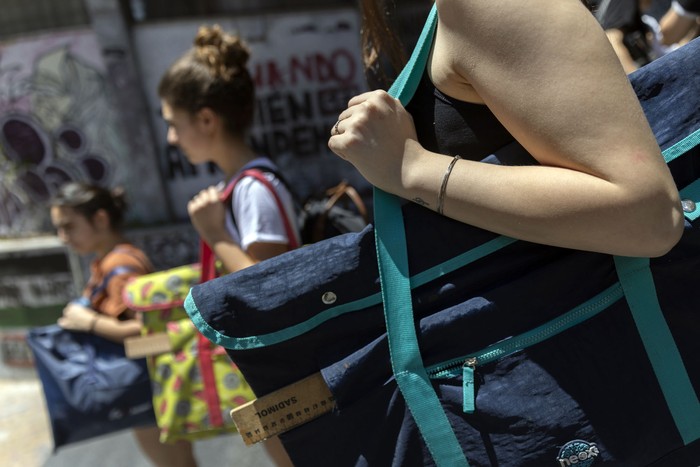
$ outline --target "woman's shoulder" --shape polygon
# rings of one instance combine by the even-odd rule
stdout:
[[[526,34],[541,35],[543,31],[556,31],[562,29],[571,22],[575,22],[586,16],[595,19],[582,0],[529,0],[525,2],[518,0],[471,1],[457,0],[435,0],[440,24],[447,27],[451,32],[476,39],[480,38],[486,40],[484,36],[491,36],[509,31],[520,34]],[[511,40],[510,45],[517,47],[517,43]]]
[[[282,194],[286,195],[290,193],[285,181],[281,177],[280,172],[261,169],[259,176],[247,176],[240,179],[237,183],[234,189],[234,202],[242,202],[246,204],[251,201],[272,196],[276,193],[280,195]]]
[[[569,88],[571,81],[583,67],[582,57],[593,58],[584,64],[589,67],[619,65],[605,34],[593,15],[580,0],[502,0],[484,1],[436,0],[439,18],[432,58],[438,63],[451,81],[463,81],[480,90],[480,97],[512,95],[508,100],[518,99],[535,87],[541,87],[543,82],[558,82],[558,75],[565,75]],[[606,63],[589,63],[594,59]]]
[[[258,156],[241,168],[239,174],[236,178],[238,179],[237,183],[236,190],[239,191],[255,186],[259,189],[266,184],[256,175],[261,175],[267,180],[276,185],[280,183],[286,186],[287,183],[282,174],[281,170],[273,160],[265,156]],[[257,172],[257,174],[250,174],[251,170]]]
[[[144,251],[130,243],[122,243],[115,246],[100,262],[100,270],[108,272],[120,267],[124,267],[135,273],[145,273],[150,272],[154,269],[150,261]]]

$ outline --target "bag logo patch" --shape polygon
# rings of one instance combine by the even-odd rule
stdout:
[[[596,458],[600,452],[595,443],[591,443],[581,440],[574,440],[565,444],[561,449],[557,457],[558,460],[561,467],[567,467],[571,466],[582,467],[588,467],[592,466]]]

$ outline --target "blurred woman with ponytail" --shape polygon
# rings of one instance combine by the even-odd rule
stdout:
[[[122,189],[109,190],[95,185],[73,182],[63,186],[51,203],[50,212],[52,222],[61,241],[78,254],[95,256],[90,265],[90,277],[80,298],[69,303],[57,323],[65,329],[91,333],[120,344],[128,337],[140,335],[141,318],[126,306],[122,298],[122,291],[127,281],[132,277],[152,272],[153,268],[145,253],[130,243],[124,236],[121,230],[127,205]],[[184,442],[168,445],[159,443],[159,428],[154,425],[134,428],[134,433],[140,448],[157,467],[189,467],[196,466],[190,442]]]

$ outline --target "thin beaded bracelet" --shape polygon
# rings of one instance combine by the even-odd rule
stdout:
[[[442,182],[438,196],[437,207],[437,213],[442,215],[443,213],[444,200],[447,186],[449,178],[453,168],[457,161],[462,158],[457,154],[451,161],[447,168],[443,178]]]

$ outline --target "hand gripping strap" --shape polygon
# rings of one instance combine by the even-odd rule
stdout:
[[[374,188],[375,214],[375,230],[380,276],[393,370],[400,389],[423,437],[438,465],[468,465],[444,412],[425,374],[414,328],[403,224],[399,202],[394,196]],[[661,311],[647,258],[628,258],[616,257],[615,261],[624,291],[638,329],[674,420],[685,445],[700,438],[700,404],[692,386],[675,343]],[[388,92],[406,106],[418,86],[429,53],[436,24],[436,10],[434,6],[409,62]],[[700,133],[695,132],[664,152],[665,161],[669,162],[696,146],[700,139]],[[699,188],[697,182],[681,192],[682,196],[697,202]],[[694,213],[685,217],[694,220],[698,215]]]
[[[404,226],[400,199],[376,188],[374,192],[375,216],[375,231],[379,270],[392,367],[398,386],[428,448],[438,466],[469,467],[468,463],[425,370],[419,348],[414,325]],[[437,21],[437,12],[434,5],[409,61],[388,93],[406,105],[416,90],[428,58]]]
[[[683,441],[687,445],[700,438],[700,403],[692,385],[675,342],[660,307],[652,274],[649,268],[649,258],[619,257],[614,258],[619,279],[639,333],[667,404]]]
[[[198,332],[198,359],[204,387],[203,395],[206,401],[211,425],[215,427],[220,427],[224,425],[220,400],[217,389],[213,358],[214,344],[206,337]],[[283,221],[290,248],[298,247],[295,234],[280,198],[273,186],[259,169],[249,169],[244,171],[235,179],[227,185],[221,196],[222,203],[230,204],[235,186],[243,177],[250,176],[261,182],[273,195]],[[215,255],[209,245],[200,240],[200,259],[202,270],[201,283],[213,279],[217,276]]]

